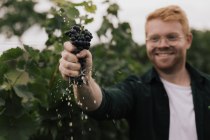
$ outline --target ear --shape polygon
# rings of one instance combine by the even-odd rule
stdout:
[[[193,37],[192,33],[188,34],[186,37],[187,49],[189,49],[190,48],[192,43]]]

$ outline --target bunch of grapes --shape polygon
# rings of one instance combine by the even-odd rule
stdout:
[[[79,25],[75,25],[71,27],[70,30],[65,33],[65,35],[69,37],[70,42],[76,47],[76,49],[73,53],[77,54],[78,53],[82,50],[85,49],[89,50],[88,49],[90,48],[90,44],[91,40],[93,37],[91,33],[86,29],[84,29],[84,26]],[[80,74],[79,76],[74,78],[70,77],[72,82],[77,84],[80,85],[85,82],[84,79],[84,75],[85,71],[84,67],[85,63],[84,59],[80,59],[79,61],[81,65],[81,69]]]

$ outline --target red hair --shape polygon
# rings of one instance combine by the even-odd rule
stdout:
[[[168,21],[177,21],[182,25],[184,33],[187,35],[191,34],[191,31],[189,25],[188,19],[185,12],[178,6],[174,5],[171,5],[166,7],[160,8],[151,13],[147,16],[146,22],[145,26],[150,20],[156,19],[160,19],[167,22]]]

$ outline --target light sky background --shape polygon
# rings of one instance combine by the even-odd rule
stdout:
[[[206,30],[206,29],[210,30],[210,0],[154,0],[111,0],[119,4],[120,8],[119,15],[120,20],[123,21],[129,22],[131,26],[134,40],[139,44],[143,44],[145,39],[144,30],[145,19],[148,14],[158,8],[169,5],[174,4],[178,5],[185,10],[189,20],[190,26],[193,28],[201,30]],[[21,41],[25,44],[31,45],[41,50],[45,47],[44,42],[46,41],[47,37],[43,30],[38,26],[33,26],[30,30],[26,31],[22,37],[21,36]],[[85,27],[93,33],[100,27],[102,20],[103,15],[105,15],[106,6],[99,4],[104,0],[93,0],[93,3],[97,4],[97,10],[94,16],[94,22]],[[0,53],[10,48],[13,48],[17,46],[22,46],[17,39],[18,38],[14,38],[9,40],[0,35]],[[41,11],[47,10],[51,5],[45,0],[41,0],[41,3],[34,8]],[[95,34],[93,34],[94,38],[92,41],[93,44],[99,41]],[[76,1],[82,1],[80,0],[73,0]]]

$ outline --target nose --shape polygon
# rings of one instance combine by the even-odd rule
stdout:
[[[167,39],[165,37],[161,37],[158,44],[158,47],[162,47],[160,48],[164,47],[168,47],[169,45]]]

